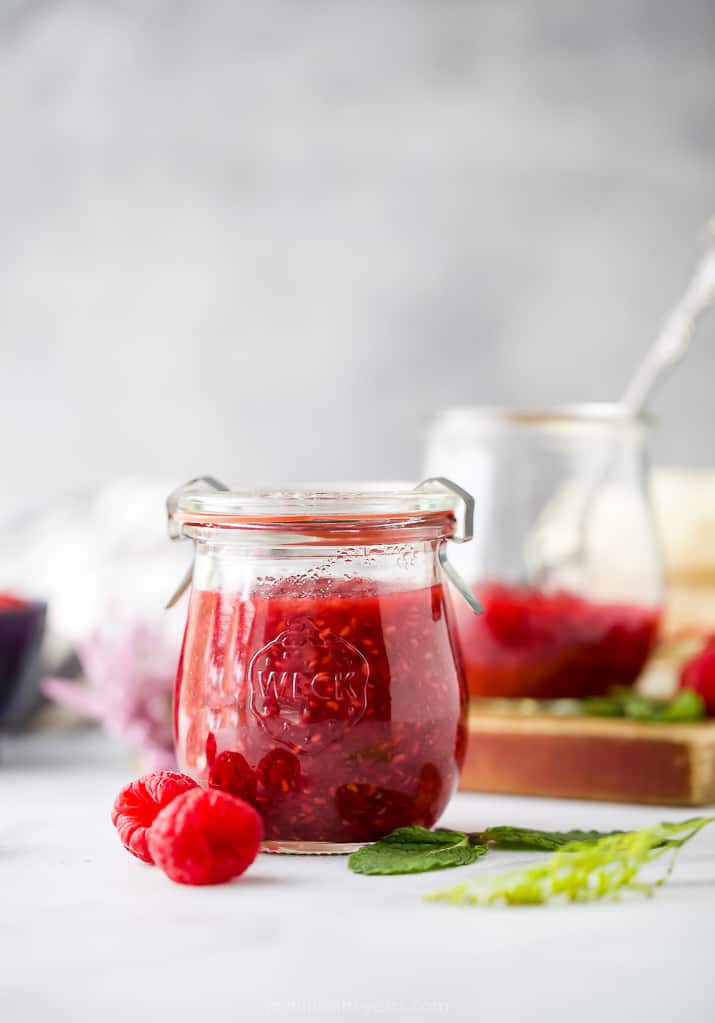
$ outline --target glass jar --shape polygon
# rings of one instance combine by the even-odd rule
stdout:
[[[457,539],[459,496],[437,483],[415,490],[216,492],[197,480],[169,497],[170,534],[195,541],[192,589],[175,693],[175,739],[180,768],[203,785],[220,787],[252,802],[263,816],[266,850],[292,852],[346,851],[404,825],[433,826],[455,789],[464,753],[466,691],[451,627],[452,611],[442,576],[446,540]],[[467,508],[462,525],[471,533],[471,508]]]
[[[647,421],[629,416],[620,406],[586,405],[538,413],[496,408],[457,408],[443,413],[432,422],[427,442],[426,469],[458,475],[474,496],[480,524],[474,543],[455,553],[455,564],[486,609],[482,616],[463,615],[458,606],[457,627],[471,696],[547,699],[601,694],[614,685],[632,685],[656,642],[663,591],[661,564],[647,484]]]

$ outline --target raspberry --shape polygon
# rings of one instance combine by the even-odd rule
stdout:
[[[708,638],[702,650],[685,663],[681,672],[679,682],[680,688],[694,690],[702,697],[708,715],[715,715],[715,634]]]
[[[395,790],[366,783],[348,783],[337,787],[335,794],[335,800],[338,811],[342,818],[351,823],[358,841],[372,834],[384,835],[397,828],[407,826],[414,822],[416,816],[413,801],[407,794]]]
[[[224,883],[243,873],[256,857],[262,837],[262,824],[260,816],[249,804],[225,792],[215,789],[206,791],[196,788],[177,797],[157,815],[148,837],[149,848],[155,862],[174,882],[195,885],[206,885]]]
[[[262,757],[257,766],[258,779],[265,788],[272,792],[287,792],[296,790],[299,785],[301,771],[300,764],[297,757],[288,751],[274,748]]]
[[[176,797],[190,789],[197,787],[195,782],[185,775],[170,771],[156,771],[133,782],[120,791],[114,803],[112,811],[112,821],[125,848],[136,857],[148,863],[153,863],[147,840],[149,829],[158,813]]]
[[[229,793],[249,803],[254,804],[256,799],[257,783],[256,775],[242,754],[232,751],[224,751],[217,757],[211,767],[209,774],[209,786]]]

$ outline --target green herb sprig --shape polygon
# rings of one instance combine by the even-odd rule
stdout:
[[[507,850],[552,851],[577,841],[592,842],[610,833],[593,831],[546,832],[533,829],[502,826],[488,828],[481,832],[469,833],[444,829],[432,831],[418,826],[398,828],[385,837],[352,853],[348,861],[349,868],[355,873],[370,875],[389,875],[417,873],[469,864],[486,854],[489,848]]]
[[[447,830],[431,831],[420,826],[399,828],[377,842],[363,847],[350,855],[348,862],[350,869],[355,873],[370,875],[388,875],[418,873],[439,869],[470,864],[487,853],[487,846],[466,833]]]
[[[432,893],[425,899],[455,904],[490,905],[539,905],[550,901],[589,902],[606,898],[618,898],[621,893],[629,890],[649,895],[670,876],[679,849],[705,826],[715,821],[715,817],[701,817],[629,832],[568,831],[554,832],[507,826],[498,826],[472,833],[447,830],[432,831],[419,827],[400,828],[383,838],[354,852],[347,862],[354,873],[370,875],[412,874],[470,864],[492,849],[528,851],[550,851],[554,854],[543,861],[496,875],[482,875],[454,887]],[[639,880],[640,871],[669,851],[673,853],[667,872],[654,884]]]
[[[695,722],[703,719],[706,714],[704,702],[699,693],[686,689],[682,690],[670,701],[654,700],[643,695],[628,687],[611,687],[606,696],[586,698],[580,701],[580,711],[588,716],[605,717],[617,717],[646,722],[679,723]]]
[[[664,823],[652,828],[608,835],[591,842],[570,842],[543,862],[492,876],[481,876],[449,889],[432,893],[424,897],[430,901],[486,906],[500,903],[506,905],[538,905],[554,900],[573,902],[589,902],[605,898],[614,899],[627,890],[649,895],[669,877],[679,850],[705,826],[714,821],[712,816],[672,824]],[[670,851],[673,855],[666,873],[656,883],[645,883],[637,879],[641,869]]]

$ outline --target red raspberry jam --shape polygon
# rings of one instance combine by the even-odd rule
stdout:
[[[481,617],[465,613],[460,605],[457,609],[457,625],[469,695],[485,697],[550,699],[570,697],[577,698],[605,693],[611,686],[634,684],[655,644],[660,618],[658,609],[633,604],[592,602],[567,591],[547,593],[531,587],[485,582],[474,588],[484,607]]]
[[[441,584],[402,592],[378,591],[372,582],[315,579],[307,593],[289,578],[248,596],[194,589],[176,685],[175,706],[176,743],[181,768],[201,783],[249,792],[263,818],[265,840],[279,842],[351,843],[376,839],[399,826],[418,824],[430,828],[440,816],[455,788],[464,753],[466,692],[448,628],[448,610]]]

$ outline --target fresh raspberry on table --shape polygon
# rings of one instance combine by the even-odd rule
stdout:
[[[685,663],[680,674],[679,684],[680,688],[694,690],[702,697],[708,715],[715,715],[715,635],[711,635],[707,640],[703,648]]]
[[[175,882],[193,885],[207,885],[224,883],[243,873],[255,858],[259,850],[263,830],[261,818],[253,807],[232,795],[217,789],[204,790],[196,788],[179,796],[160,812],[154,822],[148,836],[149,849],[155,863]]]
[[[209,787],[225,791],[251,804],[255,804],[257,789],[256,773],[252,770],[244,756],[240,752],[230,751],[224,751],[216,757],[209,771]]]
[[[112,811],[112,821],[125,848],[136,857],[148,863],[153,863],[147,840],[148,832],[158,813],[178,796],[198,786],[189,776],[170,771],[157,771],[134,781],[121,790],[116,799]]]

